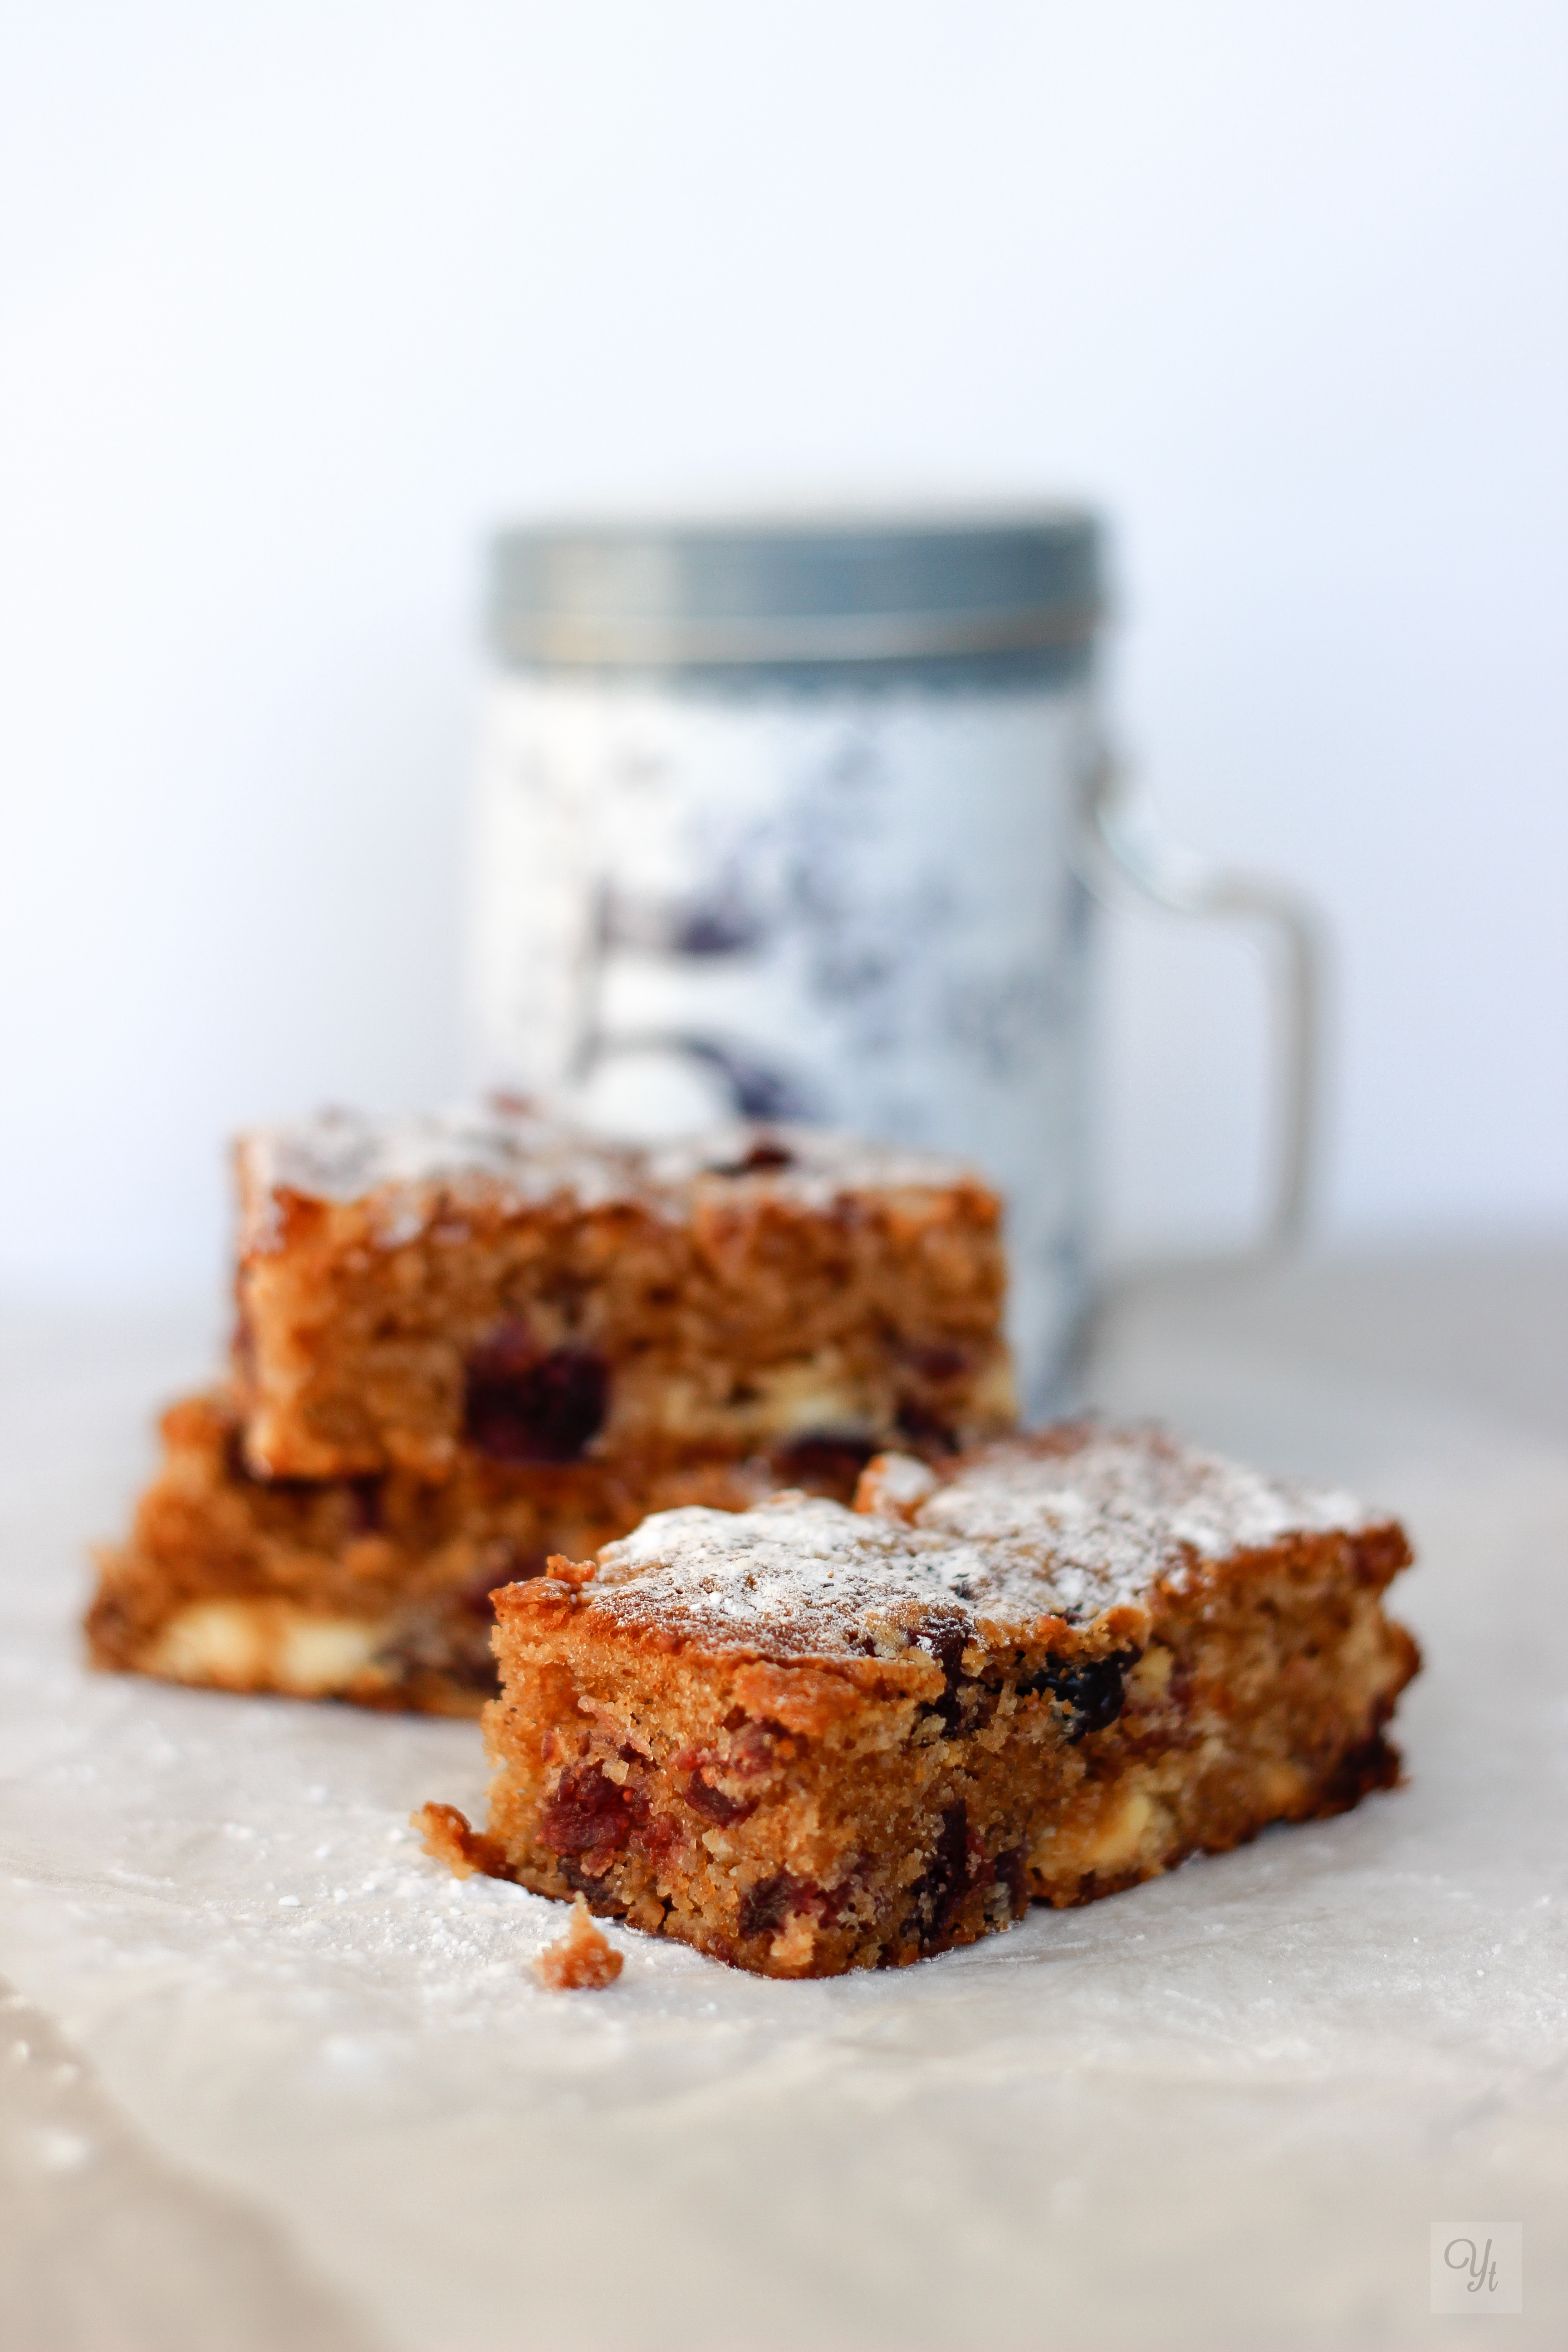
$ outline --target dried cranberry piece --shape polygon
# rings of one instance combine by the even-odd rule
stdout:
[[[1007,1850],[997,1857],[994,1865],[994,1881],[1006,1889],[1015,1917],[1022,1917],[1029,1908],[1030,1895],[1026,1875],[1025,1849],[1021,1844]]]
[[[680,1831],[676,1822],[669,1815],[653,1814],[637,1825],[633,1843],[655,1863],[661,1861],[680,1838]]]
[[[823,1887],[784,1870],[749,1889],[741,1906],[739,1931],[742,1938],[775,1932],[792,1913],[805,1911],[821,1919],[828,1914],[831,1900]]]
[[[951,1425],[918,1400],[906,1397],[899,1405],[896,1419],[898,1431],[918,1452],[929,1457],[952,1454],[959,1450],[959,1439]]]
[[[748,1721],[744,1719],[723,1760],[722,1769],[729,1777],[755,1778],[773,1770],[780,1760],[788,1760],[795,1752],[795,1744],[784,1726],[770,1718]]]
[[[571,1767],[562,1776],[555,1796],[542,1811],[538,1831],[542,1844],[558,1854],[615,1849],[625,1844],[636,1822],[637,1808],[627,1792],[606,1777],[597,1764]]]
[[[795,1165],[795,1154],[777,1139],[763,1137],[755,1141],[742,1159],[736,1162],[717,1167],[713,1173],[732,1176],[770,1171]]]
[[[509,1320],[469,1357],[466,1370],[465,1431],[469,1443],[496,1460],[516,1463],[566,1463],[578,1459],[603,1425],[608,1402],[608,1370],[602,1357],[589,1349],[565,1347],[547,1352],[538,1349],[522,1326]]]
[[[938,1836],[926,1869],[911,1891],[911,1906],[920,1950],[926,1954],[939,1943],[969,1882],[968,1822],[966,1803],[960,1801],[943,1811]]]
[[[700,1816],[721,1828],[748,1818],[755,1810],[757,1800],[733,1798],[710,1784],[700,1772],[694,1772],[688,1781],[685,1793],[688,1802]]]
[[[605,1881],[603,1875],[568,1858],[563,1858],[560,1864],[561,1874],[571,1888],[585,1896],[592,1910],[603,1916],[624,1917],[629,1906]]]
[[[1121,1650],[1097,1660],[1073,1662],[1051,1657],[1037,1673],[1020,1678],[1019,1692],[1033,1696],[1046,1690],[1073,1716],[1066,1736],[1073,1745],[1089,1733],[1102,1729],[1117,1719],[1125,1705],[1125,1676],[1137,1659],[1136,1650]]]
[[[774,1474],[790,1486],[847,1502],[851,1499],[861,1471],[879,1448],[878,1442],[852,1433],[826,1430],[808,1433],[772,1450],[771,1460]]]
[[[921,1636],[921,1644],[930,1648],[944,1673],[944,1695],[933,1703],[933,1711],[940,1716],[949,1734],[958,1729],[963,1714],[961,1688],[969,1680],[962,1672],[962,1655],[972,1631],[966,1620],[936,1618],[929,1622]]]
[[[347,1480],[350,1524],[356,1535],[380,1532],[384,1525],[383,1501],[384,1479],[380,1474],[369,1474]]]

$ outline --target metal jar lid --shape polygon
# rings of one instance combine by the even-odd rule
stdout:
[[[1062,507],[969,513],[655,523],[567,523],[510,530],[494,546],[490,623],[493,648],[507,664],[654,668],[948,660],[1037,654],[1088,646],[1102,610],[1099,527],[1090,513]]]

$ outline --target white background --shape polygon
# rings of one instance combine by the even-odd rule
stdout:
[[[14,1292],[194,1289],[215,1280],[225,1230],[221,1138],[242,1119],[325,1099],[439,1100],[460,1073],[458,929],[481,541],[496,520],[545,507],[792,489],[1078,492],[1114,519],[1121,617],[1112,678],[1119,725],[1180,836],[1309,887],[1339,938],[1338,1040],[1322,1231],[1339,1241],[1538,1223],[1568,1215],[1568,10],[1547,0],[6,0],[0,24],[0,1276]],[[1257,971],[1245,947],[1155,924],[1111,929],[1104,964],[1106,1237],[1122,1254],[1236,1229],[1257,1192],[1263,1033]]]

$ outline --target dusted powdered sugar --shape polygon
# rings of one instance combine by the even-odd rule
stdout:
[[[816,1207],[825,1205],[840,1194],[869,1191],[945,1190],[963,1185],[986,1187],[974,1167],[960,1159],[904,1145],[870,1141],[848,1133],[825,1128],[737,1121],[708,1129],[648,1149],[644,1156],[650,1182],[681,1191],[705,1177],[720,1175],[779,1188],[790,1198]]]
[[[651,1516],[630,1536],[604,1549],[591,1591],[595,1601],[624,1622],[649,1624],[725,1647],[755,1647],[786,1654],[866,1654],[905,1646],[904,1625],[945,1603],[947,1615],[963,1584],[984,1564],[976,1547],[931,1534],[916,1533],[817,1497],[787,1492],[740,1515],[691,1506]]]
[[[900,1646],[931,1611],[1026,1632],[1045,1616],[1083,1626],[1111,1607],[1146,1601],[1158,1582],[1182,1584],[1198,1563],[1268,1549],[1291,1534],[1364,1528],[1370,1517],[1351,1496],[1268,1478],[1217,1456],[1178,1446],[1158,1431],[1092,1428],[1000,1443],[971,1460],[903,1518],[916,1477],[900,1478],[897,1456],[880,1463],[868,1486],[889,1517],[797,1495],[779,1496],[740,1516],[693,1507],[658,1514],[602,1553],[592,1597],[622,1622],[644,1623],[717,1644],[792,1655],[863,1654]]]
[[[250,1132],[239,1139],[238,1159],[246,1223],[241,1247],[262,1250],[273,1244],[279,1197],[289,1193],[337,1204],[373,1203],[378,1239],[390,1247],[413,1238],[449,1196],[521,1208],[563,1193],[587,1207],[646,1189],[641,1156],[543,1117],[526,1105],[490,1104],[423,1115],[379,1118],[340,1109]]]
[[[1076,1619],[1142,1595],[1158,1579],[1182,1576],[1193,1557],[1212,1560],[1268,1548],[1292,1533],[1358,1528],[1369,1523],[1366,1510],[1350,1495],[1272,1478],[1217,1455],[1178,1444],[1158,1430],[1119,1431],[1092,1425],[1074,1433],[1001,1443],[983,1451],[913,1510],[913,1526],[982,1547],[991,1565],[974,1600],[1005,1612],[1029,1589],[1048,1588],[1059,1612]]]
[[[805,1207],[825,1207],[845,1192],[948,1188],[981,1181],[959,1161],[897,1147],[883,1147],[823,1129],[732,1123],[648,1148],[608,1139],[557,1119],[527,1103],[493,1102],[430,1114],[381,1118],[339,1109],[249,1132],[238,1145],[247,1220],[246,1246],[265,1248],[272,1237],[275,1202],[287,1192],[336,1203],[375,1202],[379,1237],[393,1246],[415,1234],[446,1194],[523,1208],[564,1194],[586,1208],[628,1197],[672,1219],[689,1213],[695,1189],[706,1180],[766,1189]]]

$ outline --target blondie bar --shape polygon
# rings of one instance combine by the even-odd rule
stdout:
[[[1013,1420],[1011,1370],[1000,1327],[1005,1275],[994,1195],[958,1165],[814,1133],[738,1127],[654,1151],[606,1144],[502,1102],[468,1116],[377,1123],[341,1114],[245,1139],[238,1150],[242,1214],[233,1373],[224,1391],[177,1405],[163,1422],[165,1454],[125,1546],[104,1552],[87,1632],[93,1663],[222,1687],[345,1697],[369,1704],[474,1713],[495,1686],[489,1591],[541,1571],[551,1552],[588,1553],[675,1503],[738,1510],[786,1483],[847,1500],[868,1455],[892,1437],[935,1453]]]
[[[439,1478],[468,1447],[505,1461],[561,1464],[655,1449],[703,1448],[737,1456],[813,1432],[921,1447],[963,1444],[1014,1423],[1012,1372],[1001,1326],[1005,1275],[996,1196],[961,1164],[808,1130],[738,1127],[656,1150],[616,1146],[565,1129],[504,1101],[477,1114],[387,1123],[339,1115],[249,1136],[238,1146],[241,1220],[233,1377],[247,1465],[260,1476],[338,1480],[399,1469]]]
[[[485,1833],[447,1806],[425,1808],[427,1844],[459,1870],[486,1869],[770,1976],[810,1976],[910,1962],[1009,1925],[1033,1898],[1074,1905],[1147,1879],[1196,1851],[1231,1848],[1270,1822],[1333,1813],[1398,1778],[1384,1727],[1419,1660],[1413,1641],[1384,1614],[1379,1596],[1411,1554],[1400,1527],[1348,1498],[1265,1478],[1150,1432],[1082,1423],[988,1446],[944,1467],[894,1457],[869,1465],[855,1509],[786,1493],[735,1516],[691,1507],[659,1514],[583,1564],[552,1559],[548,1575],[496,1595],[502,1694],[485,1717],[496,1773]]]

